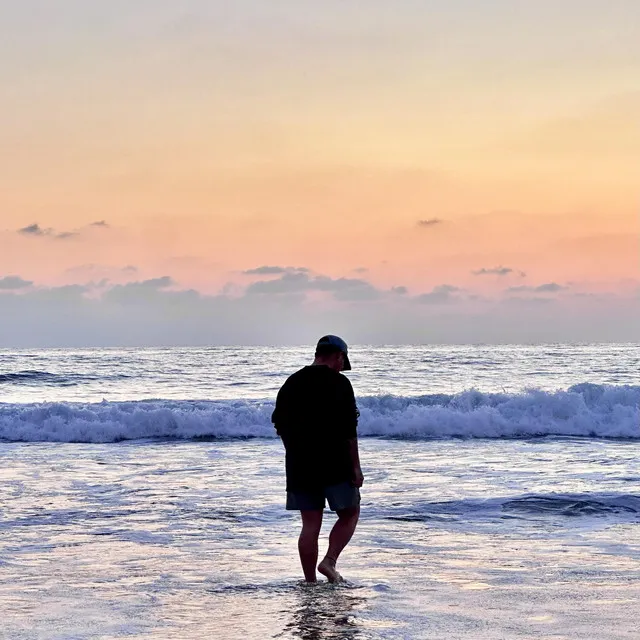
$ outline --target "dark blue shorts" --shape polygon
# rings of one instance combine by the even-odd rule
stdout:
[[[329,508],[333,511],[337,511],[354,507],[360,504],[360,490],[347,481],[339,484],[315,490],[303,491],[287,491],[286,509],[303,511],[310,510],[323,510],[325,507],[325,498],[329,505]]]

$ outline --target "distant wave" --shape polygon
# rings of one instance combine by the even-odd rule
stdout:
[[[27,370],[14,373],[10,373],[0,374],[0,383],[14,383],[14,384],[54,380],[60,377],[56,375],[48,372],[33,370]]]
[[[361,436],[415,439],[450,438],[521,438],[545,436],[640,439],[640,386],[620,386],[581,384],[564,391],[548,392],[533,390],[520,394],[494,394],[471,391],[453,395],[440,394],[415,397],[381,396],[358,398],[361,414],[359,432]],[[275,438],[276,434],[270,421],[273,403],[247,400],[227,401],[192,401],[150,400],[146,401],[87,403],[0,404],[0,440],[9,441],[85,442],[104,443],[138,439]]]
[[[5,384],[38,386],[36,385],[51,386],[72,386],[81,384],[90,381],[96,381],[117,380],[130,377],[123,374],[112,375],[110,376],[79,374],[69,374],[61,375],[45,371],[33,370],[26,370],[12,373],[0,373],[0,385]]]

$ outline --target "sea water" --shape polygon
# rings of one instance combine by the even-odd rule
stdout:
[[[359,428],[364,477],[361,521],[338,566],[348,582],[342,585],[302,585],[296,546],[298,515],[284,510],[283,450],[269,421],[275,395],[286,376],[310,361],[309,348],[254,348],[0,351],[0,638],[230,638],[372,639],[377,638],[636,638],[640,579],[640,345],[547,345],[543,346],[353,347],[351,377],[362,415]],[[320,547],[325,548],[333,516],[326,512]]]

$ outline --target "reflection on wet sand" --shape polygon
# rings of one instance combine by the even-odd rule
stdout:
[[[298,638],[302,640],[365,640],[366,636],[362,627],[359,623],[355,613],[366,604],[366,599],[356,594],[354,588],[342,585],[336,586],[320,583],[315,585],[309,585],[301,584],[298,589],[293,611],[289,612],[292,618],[278,638]]]

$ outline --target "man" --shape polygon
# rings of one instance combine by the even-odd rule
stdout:
[[[351,383],[340,371],[351,370],[347,344],[335,335],[322,336],[317,345],[314,362],[290,376],[279,391],[272,420],[286,450],[287,509],[301,511],[302,527],[298,543],[301,564],[307,582],[316,582],[316,566],[318,558],[318,541],[326,499],[338,518],[330,534],[328,551],[317,568],[332,584],[343,579],[335,568],[338,557],[353,535],[360,513],[360,488],[364,482],[360,465],[356,429],[359,415]]]

